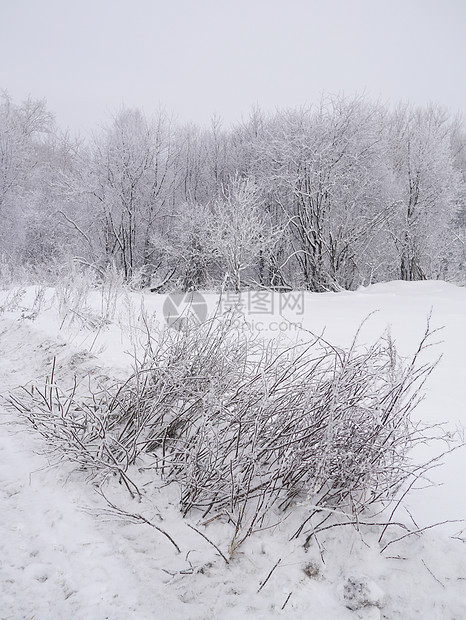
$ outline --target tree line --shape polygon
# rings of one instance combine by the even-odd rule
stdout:
[[[4,92],[0,97],[0,253],[2,265],[21,265],[52,273],[71,259],[101,271],[115,269],[136,286],[151,286],[156,290],[189,290],[224,286],[237,290],[247,286],[279,289],[302,288],[313,291],[350,289],[380,281],[433,279],[462,280],[465,266],[466,142],[462,122],[440,107],[386,106],[358,97],[326,96],[315,106],[267,113],[255,108],[247,120],[227,129],[214,117],[209,128],[178,124],[161,109],[150,118],[137,109],[121,109],[104,128],[84,139],[60,131],[44,101],[31,99],[17,104]]]

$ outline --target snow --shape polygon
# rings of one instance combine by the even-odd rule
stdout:
[[[379,532],[345,527],[329,529],[317,544],[304,549],[301,540],[289,540],[295,516],[249,538],[225,563],[212,545],[186,525],[194,525],[227,555],[232,533],[228,525],[215,521],[207,526],[179,515],[177,488],[154,484],[143,465],[130,473],[147,492],[138,503],[116,482],[106,488],[107,497],[130,514],[138,514],[169,533],[181,549],[180,555],[159,531],[135,519],[118,519],[85,475],[71,463],[59,462],[46,452],[44,440],[20,422],[14,410],[3,398],[0,402],[0,618],[87,619],[224,618],[321,618],[458,619],[466,617],[464,523],[449,523],[391,545],[383,555],[377,542]],[[289,309],[285,318],[301,323],[301,329],[285,330],[281,338],[291,341],[309,338],[308,331],[321,334],[334,345],[348,347],[362,321],[374,312],[360,330],[359,342],[371,343],[389,327],[402,356],[413,355],[432,311],[431,326],[443,328],[436,339],[442,342],[425,353],[430,360],[443,356],[427,385],[425,399],[416,410],[418,418],[432,423],[447,422],[452,430],[466,423],[464,400],[464,373],[466,366],[466,289],[441,282],[393,282],[366,287],[355,292],[303,294],[303,315]],[[32,307],[38,289],[26,288],[19,307],[7,309],[0,316],[0,393],[4,396],[21,385],[43,383],[55,355],[59,379],[95,374],[123,380],[130,373],[133,353],[137,351],[145,328],[138,319],[142,302],[152,327],[163,327],[163,295],[118,292],[116,311],[100,329],[90,329],[70,314],[60,317],[53,289],[47,289],[35,319],[22,318]],[[466,519],[464,484],[465,449],[461,449],[445,457],[445,463],[430,474],[439,485],[412,492],[405,504],[420,528],[447,520]],[[247,315],[254,331],[260,322],[261,335],[273,337],[272,317]],[[85,301],[97,316],[103,301],[95,291]],[[218,306],[218,296],[212,293],[203,295],[211,312]],[[413,526],[408,514],[401,506],[397,518]],[[9,292],[0,291],[0,308]],[[437,447],[424,447],[426,457]]]

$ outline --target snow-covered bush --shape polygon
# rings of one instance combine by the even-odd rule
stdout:
[[[59,316],[63,323],[67,322],[70,324],[78,320],[84,324],[88,323],[87,317],[90,313],[90,309],[88,305],[88,298],[90,293],[96,285],[96,278],[93,270],[85,270],[76,265],[72,265],[71,267],[64,270],[58,279],[55,288],[55,295],[59,312]]]
[[[2,300],[0,304],[0,315],[5,312],[11,311],[18,310],[26,292],[25,289],[20,287],[21,288],[12,288]]]
[[[419,365],[418,358],[428,336],[428,332],[412,362],[406,366],[398,359],[389,338],[383,338],[368,349],[359,349],[355,342],[349,351],[337,350],[320,339],[282,351],[277,345],[248,339],[233,330],[227,321],[213,321],[182,332],[169,332],[159,347],[147,348],[147,357],[120,394],[112,415],[119,445],[135,459],[140,452],[152,452],[156,458],[156,466],[166,479],[178,483],[181,490],[181,507],[184,513],[196,509],[205,514],[224,514],[237,524],[249,513],[246,535],[271,508],[283,511],[304,500],[317,512],[328,507],[356,515],[372,504],[391,500],[413,469],[407,458],[408,451],[423,438],[421,430],[412,422],[410,414],[417,402],[420,388],[431,367]]]
[[[55,380],[56,359],[54,359],[52,370],[43,388],[39,388],[33,385],[9,396],[10,404],[26,417],[32,428],[39,432],[48,443],[55,461],[66,460],[76,463],[94,479],[102,480],[109,475],[117,474],[126,485],[132,495],[138,491],[125,472],[128,462],[118,461],[115,455],[115,442],[109,432],[107,412],[109,408],[108,392],[102,387],[98,393],[88,397],[78,394],[79,390],[76,379],[71,389],[61,390]]]
[[[307,517],[294,535],[298,536],[314,515],[319,515],[319,528],[335,511],[356,522],[370,506],[380,508],[394,499],[404,482],[424,466],[411,463],[408,454],[415,444],[426,440],[425,430],[413,422],[411,414],[419,399],[422,383],[433,367],[418,361],[430,335],[429,328],[410,364],[399,360],[389,337],[384,337],[368,348],[360,348],[355,340],[347,352],[332,346],[319,338],[283,350],[278,344],[250,338],[233,329],[233,320],[216,318],[185,330],[165,330],[159,340],[149,338],[143,360],[136,363],[134,374],[122,387],[96,391],[88,399],[78,398],[76,389],[64,395],[51,378],[44,391],[29,391],[26,396],[12,398],[15,405],[64,457],[73,459],[101,481],[109,473],[118,473],[132,493],[138,492],[128,476],[129,467],[148,457],[155,476],[179,485],[181,512],[223,517],[234,524],[231,552],[270,516],[282,515],[297,505],[308,506]]]
[[[70,325],[77,322],[83,326],[92,329],[98,329],[106,325],[115,318],[118,302],[124,291],[124,279],[122,275],[113,265],[104,269],[88,264],[83,265],[77,262],[63,269],[56,279],[55,288],[55,296],[62,324]],[[92,293],[96,294],[92,300]]]

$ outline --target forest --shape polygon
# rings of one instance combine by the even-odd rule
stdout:
[[[247,119],[227,129],[215,116],[208,128],[180,124],[161,108],[149,117],[137,109],[123,108],[98,129],[78,137],[59,128],[45,101],[33,99],[15,103],[5,91],[0,98],[0,268],[3,281],[30,274],[51,280],[71,264],[92,268],[99,277],[111,268],[135,288],[150,287],[157,292],[255,288],[282,290],[301,289],[315,292],[349,290],[381,281],[440,279],[464,284],[465,251],[466,141],[462,123],[443,108],[372,103],[364,97],[324,96],[316,106],[267,112],[254,108]]]

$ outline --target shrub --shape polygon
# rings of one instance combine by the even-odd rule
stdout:
[[[63,455],[78,462],[97,478],[117,472],[133,494],[138,490],[128,477],[128,468],[144,455],[152,454],[154,474],[179,485],[182,512],[201,511],[204,517],[223,515],[235,525],[231,551],[264,522],[266,514],[287,511],[298,502],[309,505],[309,515],[295,535],[299,535],[307,521],[324,510],[323,522],[335,511],[355,518],[366,509],[393,501],[404,482],[424,465],[412,464],[407,455],[416,444],[426,439],[425,431],[410,416],[419,399],[423,382],[434,366],[419,361],[431,335],[429,326],[410,364],[401,362],[388,335],[367,348],[359,347],[356,338],[348,351],[337,349],[320,338],[282,350],[278,343],[252,339],[233,329],[233,320],[216,318],[182,331],[167,329],[158,341],[149,337],[143,361],[136,362],[134,375],[121,387],[95,393],[86,399],[76,399],[76,387],[65,397],[51,379],[45,391],[27,392],[27,398],[14,396],[12,402]]]

